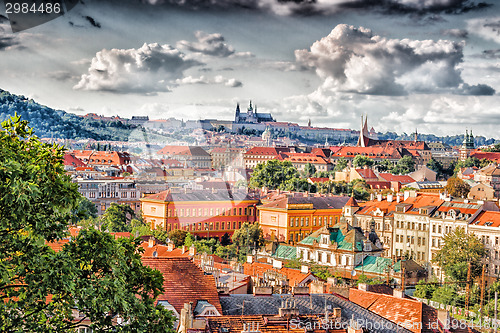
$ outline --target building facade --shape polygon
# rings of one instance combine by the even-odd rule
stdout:
[[[243,223],[254,223],[257,219],[255,208],[259,200],[245,191],[231,192],[220,190],[198,190],[192,191],[187,189],[181,192],[169,190],[145,197],[140,199],[143,219],[154,229],[169,231],[179,229],[187,231],[198,237],[220,238],[226,233],[231,236],[235,230],[239,229]]]

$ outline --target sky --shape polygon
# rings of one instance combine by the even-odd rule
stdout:
[[[476,134],[500,139],[500,7],[492,0],[273,0],[112,0],[100,1],[84,0],[63,16],[33,28],[13,33],[2,2],[0,8],[0,89],[29,97],[44,105],[78,114],[93,113],[126,117],[146,115],[153,119],[167,118],[198,119],[203,118],[233,119],[236,102],[245,108],[251,99],[260,112],[271,112],[276,119],[306,125],[310,118],[312,126],[359,129],[361,115],[368,115],[368,126],[380,132],[431,133],[441,136],[463,134],[467,128]]]

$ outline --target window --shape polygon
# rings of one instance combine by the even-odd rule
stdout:
[[[248,208],[246,208],[248,207],[244,208],[244,215],[248,215]]]
[[[440,224],[438,227],[438,233],[441,234],[442,232],[442,228]]]
[[[294,223],[294,218],[290,218],[290,227],[293,227]]]
[[[319,217],[318,220],[318,225],[321,226],[322,224],[322,217]]]
[[[432,247],[435,247],[436,246],[436,242],[435,238],[432,238]]]
[[[309,217],[307,217],[306,220],[306,226],[309,226]]]
[[[238,215],[242,215],[242,208],[239,208],[238,211]]]
[[[316,226],[317,220],[317,218],[315,217],[313,217],[313,226]]]
[[[216,222],[215,225],[215,230],[219,230],[219,222]]]
[[[136,198],[137,193],[135,192],[131,192],[131,198]]]
[[[417,245],[420,246],[421,244],[421,237],[418,237],[417,240]]]
[[[304,219],[302,216],[300,225],[301,227],[304,226]]]
[[[151,212],[154,213],[156,212],[156,207],[151,207]]]
[[[225,222],[221,222],[221,230],[224,230],[225,228]]]
[[[426,244],[425,239],[426,238],[422,237],[422,246],[425,246]]]
[[[219,216],[220,214],[220,210],[218,207],[216,210],[216,215]]]
[[[184,215],[184,209],[180,209],[180,217],[183,217]]]

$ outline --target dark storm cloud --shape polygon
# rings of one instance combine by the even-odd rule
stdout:
[[[458,38],[462,38],[464,39],[468,37],[468,31],[464,29],[446,29],[441,32],[443,36],[453,37]]]
[[[93,19],[92,17],[88,16],[83,16],[83,18],[85,18],[92,26],[97,28],[101,28],[101,24]]]
[[[17,45],[19,45],[19,43],[17,39],[15,37],[11,36],[2,36],[1,30],[0,32],[0,51],[2,51]]]
[[[140,3],[147,5],[158,6],[170,6],[179,7],[191,10],[256,10],[270,12],[279,15],[297,15],[301,16],[318,15],[327,15],[349,10],[375,12],[392,15],[406,14],[420,17],[435,14],[459,14],[474,10],[486,8],[493,4],[480,0],[142,0]],[[132,0],[128,0],[129,4],[137,4],[137,1]]]

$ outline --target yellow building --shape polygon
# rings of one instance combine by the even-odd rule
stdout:
[[[295,243],[300,241],[313,232],[324,226],[331,226],[337,223],[342,213],[342,209],[351,198],[343,196],[312,196],[301,193],[294,194],[283,194],[276,197],[271,201],[265,204],[258,206],[259,223],[264,233],[264,238],[271,240],[276,240],[280,242]]]

